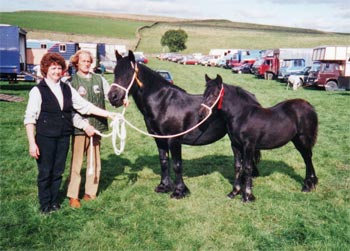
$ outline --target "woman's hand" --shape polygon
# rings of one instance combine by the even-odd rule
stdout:
[[[40,155],[40,152],[38,147],[36,143],[34,143],[30,145],[29,148],[29,152],[30,156],[36,159],[38,159]]]
[[[117,113],[113,112],[108,112],[108,118],[111,118],[109,119],[114,120],[117,115]]]
[[[86,134],[90,137],[94,135],[95,133],[95,129],[92,125],[88,125],[84,130]]]

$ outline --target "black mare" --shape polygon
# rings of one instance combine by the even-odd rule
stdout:
[[[203,96],[201,95],[192,95],[187,93],[183,89],[171,84],[154,71],[144,65],[135,63],[135,58],[133,52],[129,51],[128,57],[122,57],[116,52],[117,64],[114,71],[115,79],[108,95],[110,103],[117,107],[122,105],[126,95],[131,94],[138,108],[144,117],[145,124],[149,133],[159,135],[174,135],[185,131],[197,125],[201,120],[197,110],[200,108]],[[161,168],[161,179],[160,183],[155,190],[157,192],[172,192],[171,197],[179,199],[185,196],[190,192],[183,181],[181,147],[182,144],[193,145],[203,145],[212,143],[224,137],[227,132],[225,122],[217,115],[213,115],[204,123],[199,127],[188,133],[182,136],[170,138],[154,138],[158,149]],[[169,152],[173,161],[173,167],[175,174],[175,185],[170,178],[170,174]],[[260,156],[260,151],[254,153],[254,168],[257,176],[258,171],[255,166]]]
[[[219,115],[225,121],[232,146],[237,153],[236,158],[242,158],[237,162],[242,164],[237,166],[234,188],[229,197],[233,198],[241,192],[243,201],[250,201],[254,200],[254,196],[252,192],[252,171],[253,153],[258,150],[265,149],[271,149],[280,147],[291,141],[302,156],[306,166],[306,175],[302,189],[302,191],[307,192],[315,188],[318,181],[312,162],[312,148],[316,142],[318,126],[318,120],[317,115],[313,107],[306,101],[302,99],[293,99],[284,101],[270,108],[263,108],[257,103],[247,102],[247,98],[244,92],[242,93],[241,88],[229,85],[223,83],[221,76],[217,75],[216,79],[210,79],[206,74],[206,88],[203,96],[203,106],[199,111],[200,116],[204,116],[208,113],[208,109],[204,106],[211,106],[224,87],[224,94],[220,110],[216,104],[213,113],[215,116]]]

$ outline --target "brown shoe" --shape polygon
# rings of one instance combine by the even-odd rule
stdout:
[[[79,199],[71,198],[70,199],[69,203],[71,208],[80,208],[81,206]]]
[[[96,195],[91,195],[85,194],[83,198],[84,202],[85,201],[95,200],[96,199]]]

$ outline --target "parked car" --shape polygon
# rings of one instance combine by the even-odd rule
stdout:
[[[176,63],[182,59],[183,57],[183,55],[175,53],[172,53],[172,55],[171,53],[167,59],[168,61]]]
[[[244,63],[246,64],[239,65],[232,68],[232,72],[235,73],[240,73],[238,74],[245,73],[252,73],[252,65],[254,64],[250,63]]]
[[[203,66],[212,66],[212,62],[211,61],[214,57],[215,56],[208,55],[207,56],[203,56],[200,60],[199,58],[198,64],[199,64]]]
[[[308,66],[306,67],[302,70],[294,73],[288,76],[288,80],[290,76],[296,76],[302,81],[302,85],[304,85],[307,81],[307,79],[309,75],[311,68],[311,66]]]
[[[165,79],[172,84],[174,84],[174,82],[172,76],[170,72],[165,70],[156,70],[157,74],[158,73]]]
[[[311,66],[307,66],[309,67],[305,67],[302,71],[295,72],[292,74],[288,76],[287,83],[287,90],[289,86],[293,86],[293,90],[297,90],[299,87],[304,86],[308,79],[309,74],[310,72]]]
[[[178,63],[186,65],[197,65],[198,63],[198,58],[197,60],[194,56],[188,55],[189,56],[185,56],[179,61],[178,62]]]

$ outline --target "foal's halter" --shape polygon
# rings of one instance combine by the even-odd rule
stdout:
[[[207,105],[203,103],[200,105],[202,106],[209,110],[209,114],[213,113],[212,112],[212,110],[217,103],[218,103],[218,109],[220,110],[222,108],[222,104],[224,93],[224,86],[223,84],[220,90],[219,94],[214,103],[210,106]]]

